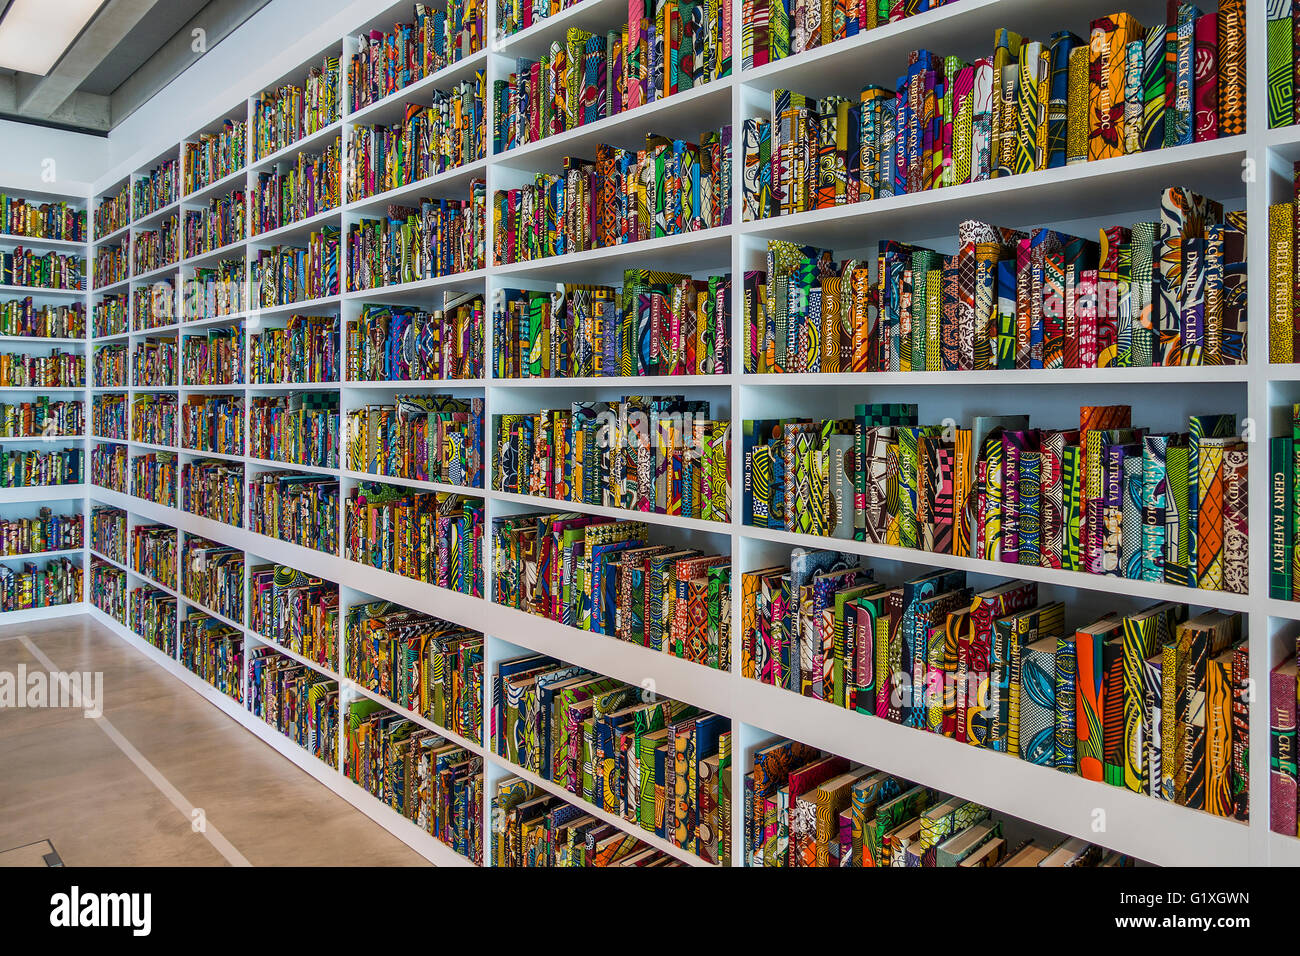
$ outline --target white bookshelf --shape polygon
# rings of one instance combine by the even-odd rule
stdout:
[[[338,548],[329,555],[90,484],[89,451],[104,440],[86,438],[86,485],[0,495],[0,502],[68,498],[124,509],[130,524],[162,522],[194,535],[244,550],[246,563],[278,562],[339,584],[341,610],[371,599],[389,600],[485,632],[483,739],[466,741],[435,727],[485,759],[484,852],[487,857],[493,784],[514,773],[549,791],[558,789],[497,757],[488,736],[491,677],[498,661],[523,649],[551,655],[732,718],[733,863],[742,865],[743,777],[755,746],[774,735],[788,736],[990,806],[999,812],[1160,864],[1288,865],[1300,862],[1300,841],[1268,831],[1268,695],[1257,696],[1251,711],[1251,822],[1244,825],[844,710],[740,677],[740,573],[787,559],[791,546],[833,547],[858,553],[887,580],[926,567],[962,568],[976,585],[1012,577],[1038,581],[1046,598],[1067,601],[1067,623],[1163,599],[1248,614],[1252,680],[1260,688],[1300,626],[1300,605],[1267,599],[1267,426],[1281,406],[1300,399],[1300,365],[1271,367],[1266,360],[1267,205],[1290,193],[1289,163],[1300,156],[1300,129],[1267,130],[1263,3],[1248,7],[1248,131],[1244,136],[756,222],[741,222],[739,124],[764,112],[773,88],[849,95],[869,81],[890,85],[913,48],[972,57],[987,54],[999,26],[1041,39],[1064,27],[1084,35],[1091,18],[1115,12],[1115,0],[1046,5],[1039,0],[965,0],[752,70],[741,70],[741,4],[732,0],[733,76],[504,153],[491,154],[495,117],[487,109],[486,158],[368,198],[347,202],[345,167],[341,207],[209,251],[103,288],[84,293],[89,321],[95,300],[164,279],[184,279],[224,258],[254,262],[258,248],[299,243],[326,224],[340,229],[340,293],[316,300],[93,338],[88,349],[164,336],[180,339],[223,325],[263,328],[293,314],[338,316],[340,337],[365,303],[408,303],[436,309],[448,292],[480,292],[485,300],[485,366],[492,375],[491,302],[495,290],[567,282],[620,283],[625,267],[733,275],[731,374],[719,376],[384,382],[348,382],[343,340],[340,381],[325,384],[189,386],[165,389],[182,401],[194,394],[233,394],[245,402],[245,453],[250,397],[297,390],[338,394],[340,412],[406,391],[444,391],[485,399],[485,433],[501,410],[534,409],[581,394],[684,392],[711,400],[716,416],[733,419],[732,521],[716,523],[360,473],[341,467],[320,469],[185,449],[121,441],[131,455],[170,450],[182,462],[220,457],[245,464],[247,474],[275,469],[322,474],[339,481]],[[1251,446],[1251,570],[1249,595],[1212,592],[746,527],[741,521],[741,422],[775,414],[829,414],[861,401],[915,401],[923,420],[1032,409],[1033,424],[1051,427],[1076,419],[1080,404],[1132,402],[1135,424],[1172,429],[1191,412],[1232,411],[1257,423],[1260,437]],[[1186,185],[1249,211],[1253,340],[1247,365],[1222,367],[836,375],[748,375],[740,359],[742,274],[760,266],[769,237],[807,241],[846,257],[888,237],[951,249],[960,220],[973,217],[1007,226],[1054,225],[1071,232],[1153,217],[1168,185]],[[560,509],[649,521],[657,535],[694,535],[733,559],[731,668],[715,670],[346,560],[341,501],[360,480],[469,495],[485,502],[484,594],[493,594],[490,539],[493,518],[526,510]],[[732,125],[732,223],[702,232],[494,267],[492,195],[604,143],[635,146],[649,132],[693,135]],[[395,122],[405,101],[419,102],[483,69],[488,95],[521,56],[534,57],[570,26],[605,29],[627,15],[622,0],[586,0],[511,37],[497,36],[495,3],[487,3],[487,48],[357,112],[348,112],[347,65],[358,32],[410,19],[410,0],[380,8],[360,0],[332,19],[308,25],[272,59],[251,64],[183,118],[192,135],[141,143],[83,194],[91,231],[96,204],[167,157],[184,158],[183,143],[229,118],[250,118],[257,93],[301,78],[327,54],[340,59],[342,119],[255,162],[250,129],[244,167],[88,245],[87,272],[100,245],[132,242],[139,231],[241,187],[250,201],[258,173],[343,138],[342,163],[353,126]],[[346,244],[349,227],[393,204],[464,193],[474,177],[486,178],[485,269],[365,291],[347,292]],[[92,607],[91,615],[428,858],[443,865],[467,862],[158,650]],[[249,628],[247,584],[244,621],[227,620],[173,591],[181,620],[192,607],[241,629],[250,646],[271,643]],[[1164,18],[1163,0],[1119,3],[1145,23]],[[692,865],[703,862],[616,818],[610,821]],[[87,415],[94,393],[155,391],[138,387],[91,389],[88,357]],[[483,449],[483,483],[491,486],[493,447]],[[342,696],[375,696],[340,677]],[[389,708],[431,727],[425,719],[384,701]],[[128,588],[145,580],[127,567]],[[340,633],[340,668],[348,650]]]
[[[0,487],[0,516],[7,518],[34,517],[42,506],[48,506],[54,514],[82,514],[82,548],[0,556],[0,563],[15,565],[27,561],[43,567],[51,560],[66,558],[81,566],[83,574],[83,597],[87,570],[85,555],[90,533],[86,520],[85,497],[90,480],[88,443],[85,435],[50,437],[0,437],[0,449],[30,451],[81,449],[83,460],[82,482],[59,485]],[[85,357],[85,375],[81,386],[12,386],[0,388],[0,402],[19,403],[47,396],[53,401],[82,401],[86,432],[91,429],[93,368],[89,340],[85,337],[0,335],[0,353],[47,355],[56,352],[79,354]],[[11,252],[17,248],[82,258],[84,289],[54,289],[0,284],[0,302],[31,297],[36,306],[70,306],[80,301],[85,307],[87,336],[91,325],[89,285],[92,253],[89,241],[57,240],[0,233],[0,250]],[[35,203],[66,202],[75,209],[86,210],[86,236],[93,234],[93,216],[85,192],[51,190],[45,185],[31,190],[18,183],[11,187],[0,185],[0,192]],[[0,623],[20,623],[84,613],[88,605],[79,600],[71,604],[0,612]]]

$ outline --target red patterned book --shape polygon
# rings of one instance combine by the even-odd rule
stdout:
[[[1218,12],[1211,12],[1197,18],[1194,27],[1194,141],[1199,142],[1216,139],[1218,135],[1219,102],[1218,77]]]

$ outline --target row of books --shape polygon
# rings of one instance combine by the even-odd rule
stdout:
[[[247,271],[242,257],[220,260],[211,266],[197,267],[189,277],[183,280],[181,295],[182,321],[189,321],[237,314],[247,309],[254,300],[247,278]]]
[[[123,441],[128,440],[127,405],[127,397],[124,393],[97,394],[93,398],[92,421],[92,433],[95,437]]]
[[[77,603],[82,600],[82,571],[80,565],[65,557],[45,560],[43,566],[33,562],[24,562],[17,568],[0,563],[0,611],[12,611]]]
[[[136,220],[149,215],[179,199],[180,172],[179,161],[173,157],[165,160],[148,172],[133,180],[131,184],[132,202],[132,219]]]
[[[247,150],[247,123],[243,120],[238,121],[226,119],[217,131],[199,133],[197,140],[183,143],[184,175],[184,191],[187,196],[237,172],[244,167]],[[97,236],[112,232],[114,227],[100,231],[97,212]]]
[[[870,768],[789,739],[779,739],[754,751],[752,769],[745,774],[745,865],[759,867],[992,867],[996,866],[1103,867],[1132,865],[1129,859],[1078,838],[1032,838],[1016,844],[1009,831],[1015,824],[1001,819],[988,807]]]
[[[95,346],[92,357],[93,369],[93,383],[96,388],[119,387],[125,388],[128,384],[128,352],[126,344],[108,344]]]
[[[136,395],[132,398],[131,419],[131,439],[136,442],[154,445],[171,446],[176,445],[177,403],[175,395],[163,392]]]
[[[483,821],[482,816],[483,758],[369,698],[357,698],[348,702],[345,728],[344,774],[367,792],[475,864],[482,863]]]
[[[92,507],[90,518],[91,540],[90,547],[97,553],[123,565],[127,564],[128,532],[127,513],[122,509],[100,505]]]
[[[1185,434],[1159,434],[1132,426],[1130,406],[1083,406],[1077,429],[1030,429],[1028,415],[976,417],[970,427],[918,426],[913,405],[858,405],[853,419],[749,421],[745,425],[745,524],[1023,565],[1039,566],[1245,594],[1248,573],[1247,452],[1234,414],[1190,416]]]
[[[537,413],[502,414],[494,417],[493,436],[496,452],[492,487],[498,491],[721,522],[730,522],[730,420],[711,420],[708,401],[689,401],[682,395],[670,396],[627,397],[615,402],[575,402],[567,409],[544,409]]]
[[[184,256],[189,257],[215,251],[248,236],[247,202],[245,192],[240,188],[225,196],[212,197],[203,209],[185,209],[182,230]]]
[[[139,341],[135,344],[132,363],[132,376],[134,384],[139,387],[153,387],[160,388],[175,387],[177,380],[177,355],[176,340],[172,338],[148,338]]]
[[[212,542],[187,532],[181,556],[181,578],[180,591],[184,597],[234,621],[242,623],[244,606],[244,553],[238,549]]]
[[[130,294],[131,319],[133,331],[142,331],[154,329],[175,324],[177,320],[174,291],[171,281],[160,279],[143,286],[134,287]]]
[[[82,465],[82,450],[78,448],[65,448],[45,451],[8,449],[0,452],[0,487],[28,487],[79,484],[83,480]]]
[[[189,394],[181,408],[181,447],[190,450],[239,456],[243,454],[244,440],[244,404],[242,396],[225,394],[207,395]]]
[[[1069,629],[1063,602],[1040,601],[1036,582],[1008,581],[978,592],[967,584],[965,571],[930,571],[896,585],[878,581],[873,570],[846,553],[794,548],[789,563],[742,575],[742,675],[844,708],[1178,804],[1245,820],[1248,806],[1246,687],[1247,649],[1240,615],[1213,611],[1189,617],[1188,606],[1163,602],[1134,613],[1108,613]]]
[[[397,382],[419,380],[479,378],[483,376],[484,329],[482,296],[474,293],[448,293],[441,309],[426,310],[394,304],[364,304],[359,319],[349,321],[347,328],[347,377],[352,382]]]
[[[484,509],[482,500],[451,493],[417,491],[409,488],[373,483],[359,483],[351,488],[345,501],[345,557],[351,561],[478,598],[484,594],[482,562]]]
[[[745,150],[745,209],[747,218],[758,219],[990,179],[1235,135],[1245,131],[1245,0],[1223,0],[1218,12],[1201,15],[1191,3],[1170,4],[1175,21],[1146,28],[1125,12],[1094,20],[1088,42],[1061,30],[1045,45],[1004,29],[995,32],[993,54],[972,64],[922,50],[914,52],[894,91],[868,86],[854,102],[843,96],[808,97],[788,90],[774,90],[770,119],[749,120],[741,134]]]
[[[131,222],[130,207],[130,185],[126,182],[119,192],[101,199],[94,212],[94,235],[96,240],[101,239],[126,227]]]
[[[84,304],[79,302],[59,305],[48,304],[36,305],[30,295],[21,299],[11,299],[0,302],[0,335],[9,337],[58,338],[84,338],[86,331],[86,313]],[[99,332],[97,327],[96,334],[108,334]]]
[[[277,89],[260,93],[253,100],[251,124],[253,159],[262,159],[326,127],[340,118],[341,76],[338,56],[326,56],[321,65],[310,68],[302,88],[288,83]]]
[[[8,556],[81,548],[83,540],[84,518],[82,514],[55,514],[50,507],[41,506],[35,516],[0,518],[0,554]]]
[[[492,800],[492,812],[499,825],[492,829],[492,865],[496,867],[596,867],[651,866],[680,867],[686,865],[682,861],[587,812],[581,804],[552,794],[517,776],[507,776],[496,782]]]
[[[128,454],[126,445],[114,444],[98,444],[91,450],[91,481],[94,485],[123,493],[128,493]],[[80,461],[77,462],[77,480],[80,480]]]
[[[150,578],[154,582],[175,590],[177,583],[177,529],[166,525],[157,524],[153,525],[139,525],[131,529],[130,542],[130,566],[136,573]]]
[[[244,700],[243,686],[244,635],[241,630],[191,608],[180,624],[178,658],[182,665],[222,693],[241,704]]]
[[[77,436],[84,433],[84,402],[80,400],[52,400],[46,396],[36,400],[14,403],[0,402],[0,437],[42,437]]]
[[[131,275],[138,276],[164,268],[178,262],[181,256],[181,229],[179,216],[173,215],[162,220],[158,229],[135,232],[131,246]]]
[[[335,295],[339,293],[339,232],[336,226],[323,226],[320,231],[311,233],[307,247],[276,246],[270,249],[258,249],[256,259],[250,264],[250,280],[253,290],[248,300],[253,307],[267,308]]]
[[[125,626],[127,619],[127,577],[125,571],[104,561],[92,558],[89,587],[91,604]]]
[[[558,284],[553,292],[502,288],[494,296],[493,330],[496,353],[495,375],[500,378],[550,378],[616,376],[724,374],[729,370],[731,276],[718,274],[701,280],[677,273],[630,269],[624,272],[624,287]]]
[[[131,274],[128,259],[128,244],[127,239],[113,244],[96,246],[93,266],[94,288],[98,289],[127,280]]]
[[[220,459],[198,459],[185,462],[182,466],[180,508],[187,512],[234,527],[243,527],[244,465]]]
[[[413,23],[396,23],[391,31],[372,30],[357,38],[357,50],[348,61],[350,110],[354,112],[394,94],[419,80],[426,78],[482,49],[485,35],[484,5],[476,0],[452,0],[444,10],[433,10],[421,2],[414,5]]]
[[[46,239],[77,242],[86,242],[86,213],[84,209],[73,208],[65,201],[51,201],[41,202],[20,196],[0,192],[0,233],[37,239]]]
[[[720,131],[703,133],[699,145],[649,134],[644,149],[634,151],[603,145],[597,147],[595,162],[569,157],[558,174],[538,173],[534,183],[494,193],[494,250],[498,266],[712,228],[731,223],[731,127],[726,125]]]
[[[508,80],[497,80],[493,91],[497,120],[494,152],[498,153],[610,117],[731,74],[731,7],[727,0],[701,2],[673,0],[629,0],[627,22],[604,33],[593,33],[576,26],[568,27],[563,40],[555,39],[538,61],[519,57]]]
[[[330,766],[338,767],[339,689],[337,681],[266,646],[255,646],[247,652],[248,674],[247,705],[251,713]]]
[[[344,419],[347,466],[350,470],[389,477],[396,477],[478,488],[483,485],[482,466],[484,414],[484,400],[480,397],[462,399],[452,395],[416,394],[398,394],[391,403],[368,404],[347,412]]]
[[[484,101],[485,73],[481,70],[448,90],[432,90],[430,105],[407,103],[400,120],[389,126],[378,125],[353,127],[349,136],[349,164],[348,199],[355,201],[411,184],[460,166],[483,159],[485,155],[486,119]]]
[[[339,397],[337,392],[295,392],[265,396],[255,396],[250,399],[249,420],[250,454],[254,457],[294,464],[325,468],[339,468]],[[233,402],[243,404],[237,397]]]
[[[1269,596],[1280,600],[1300,600],[1300,524],[1297,520],[1297,504],[1300,498],[1300,405],[1292,405],[1290,411],[1291,426],[1287,433],[1270,438],[1269,530],[1270,541]]]
[[[769,241],[766,272],[747,272],[745,278],[746,372],[887,372],[1243,364],[1248,316],[1245,217],[1183,189],[1169,189],[1162,195],[1162,220],[1101,230],[1096,242],[1041,228],[1025,233],[970,220],[960,225],[956,256],[894,241],[880,242],[874,282],[868,262],[851,258],[837,264],[832,253],[779,240]]]
[[[149,452],[132,457],[130,464],[131,472],[130,493],[135,496],[168,507],[175,507],[177,496],[177,456],[171,452]]]
[[[712,668],[726,670],[730,668],[730,556],[652,543],[645,522],[611,520],[572,514],[525,514],[494,519],[492,547],[496,602],[582,630],[609,636]]]
[[[198,334],[186,335],[183,340],[181,360],[182,380],[185,385],[234,385],[243,383],[244,373],[243,329],[238,327],[230,328],[209,328]]]
[[[338,586],[295,569],[279,564],[249,567],[251,609],[250,626],[259,634],[290,651],[332,671],[338,671],[339,625],[339,599]]]
[[[317,316],[293,315],[288,318],[282,328],[263,328],[249,337],[250,381],[255,384],[320,383],[339,381],[339,321],[337,316]],[[239,361],[242,366],[242,348]]]
[[[251,205],[251,234],[259,235],[337,208],[341,201],[342,150],[340,136],[318,153],[299,153],[295,160],[279,164],[273,169],[258,173],[253,189]]]
[[[953,4],[959,0],[857,0],[841,3],[828,3],[824,0],[746,0],[742,4],[742,46],[743,68],[747,70],[886,25],[929,10]]]
[[[555,783],[606,812],[611,813],[711,863],[729,865],[730,795],[731,724],[728,718],[648,693],[644,689],[538,654],[502,661],[493,677],[492,737],[496,753],[511,763]]]
[[[82,387],[85,383],[85,355],[81,353],[67,353],[56,348],[46,355],[38,355],[16,352],[0,352],[0,387],[15,388],[59,388]]]
[[[331,554],[338,553],[338,481],[320,476],[289,472],[264,472],[248,478],[248,528],[256,533]]]
[[[0,285],[7,285],[57,290],[80,290],[84,288],[83,261],[80,256],[50,252],[42,254],[18,245],[12,250],[0,250]]]
[[[175,657],[176,651],[177,611],[175,598],[163,591],[148,586],[138,586],[130,592],[128,625],[135,634],[168,656]]]
[[[348,228],[348,291],[358,291],[454,274],[480,268],[484,266],[484,181],[480,179],[469,184],[469,200],[421,200],[419,206],[389,206],[383,219],[364,219]]]
[[[346,677],[397,706],[420,715],[471,740],[481,740],[482,726],[484,634],[384,600],[349,607],[345,622],[347,646]]]
[[[119,294],[98,297],[93,307],[93,335],[100,338],[128,332],[128,313],[126,296]],[[71,313],[81,309],[79,316],[75,316],[72,328],[77,329],[76,319],[80,320],[82,332],[75,337],[84,337],[84,306],[77,304],[68,308]]]

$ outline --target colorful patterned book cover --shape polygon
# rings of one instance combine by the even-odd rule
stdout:
[[[1177,16],[1170,15],[1166,48],[1169,73],[1166,84],[1166,146],[1185,145],[1193,142],[1195,97],[1194,29],[1196,17],[1201,13],[1193,4],[1184,2],[1177,5]]]
[[[1233,710],[1234,689],[1232,677],[1233,650],[1228,649],[1208,660],[1205,714],[1206,785],[1205,810],[1218,816],[1232,817],[1234,808],[1233,783]]]
[[[1250,789],[1249,736],[1249,715],[1253,684],[1249,676],[1248,642],[1240,642],[1234,648],[1231,677],[1233,686],[1231,743],[1232,747],[1232,777],[1233,815],[1237,820],[1247,821],[1249,817]]]
[[[1103,647],[1122,631],[1122,623],[1118,616],[1111,615],[1098,622],[1076,631],[1075,640],[1077,671],[1076,727],[1078,774],[1084,778],[1099,781],[1105,779],[1105,762],[1103,720],[1105,713],[1106,690]]]
[[[971,634],[969,649],[965,653],[967,661],[964,669],[966,676],[960,683],[967,688],[965,741],[973,746],[992,749],[993,728],[996,722],[993,710],[995,695],[991,679],[993,626],[994,620],[1010,613],[1031,607],[1037,602],[1038,588],[1034,582],[1009,582],[993,589],[977,593],[970,604]],[[960,658],[964,650],[959,646],[959,675],[963,669]],[[974,685],[973,700],[971,694],[972,681]]]
[[[1162,23],[1148,28],[1143,39],[1141,84],[1142,98],[1142,117],[1138,141],[1141,152],[1164,147],[1165,127],[1165,96],[1166,26]]]
[[[1056,692],[1057,686],[1056,665],[1059,636],[1048,636],[1029,644],[1021,650],[1020,691],[1018,713],[1018,745],[1021,758],[1034,764],[1050,767],[1055,766],[1056,748]]]
[[[1293,102],[1294,82],[1294,31],[1292,19],[1292,0],[1271,0],[1267,3],[1266,44],[1268,87],[1268,126],[1272,128],[1289,125],[1295,122]]]
[[[1269,359],[1271,363],[1289,363],[1294,361],[1293,331],[1295,327],[1294,282],[1295,215],[1293,203],[1283,203],[1269,206]]]
[[[1245,450],[1233,447],[1224,449],[1222,466],[1223,502],[1223,571],[1222,576],[1223,590],[1244,595],[1248,587],[1249,542],[1248,537],[1248,456]]]
[[[1270,739],[1269,783],[1270,827],[1273,832],[1295,837],[1297,833],[1297,664],[1294,658],[1282,662],[1271,671],[1269,691]]]
[[[1136,20],[1126,13],[1093,20],[1090,37],[1090,76],[1092,80],[1090,95],[1088,159],[1095,160],[1124,155],[1124,132],[1127,46],[1133,40],[1144,40],[1144,32]]]
[[[1194,587],[1195,569],[1189,545],[1190,497],[1190,446],[1185,435],[1176,442],[1171,441],[1166,448],[1166,469],[1168,484],[1168,495],[1166,501],[1165,546],[1165,583]]]
[[[1060,635],[1056,641],[1054,667],[1054,726],[1053,767],[1062,772],[1072,774],[1078,773],[1076,745],[1077,693],[1077,664],[1075,635]]]
[[[1185,659],[1185,687],[1183,697],[1185,737],[1182,768],[1186,778],[1184,805],[1197,809],[1207,809],[1207,731],[1206,714],[1210,660],[1223,652],[1232,638],[1231,621],[1224,614],[1213,612],[1195,618],[1179,629],[1179,657]]]

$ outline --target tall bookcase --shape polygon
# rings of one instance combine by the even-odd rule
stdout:
[[[80,449],[83,457],[83,481],[54,486],[0,487],[0,518],[8,519],[34,517],[45,506],[55,514],[84,516],[88,477],[87,438],[90,428],[89,386],[91,373],[88,341],[84,336],[66,337],[0,335],[0,351],[18,354],[46,356],[57,352],[78,354],[87,357],[85,378],[80,386],[54,387],[0,386],[0,403],[32,402],[44,397],[52,401],[82,401],[85,413],[85,435],[0,438],[0,451],[21,450]],[[89,242],[38,238],[8,233],[0,223],[0,250],[11,252],[20,247],[43,255],[49,253],[82,258],[86,276],[89,270]],[[85,305],[89,313],[87,288],[63,290],[0,284],[0,301],[31,298],[35,307]],[[0,187],[0,191],[30,203],[65,202],[77,209],[87,209],[88,197],[83,193],[52,190],[44,183],[17,182]],[[85,544],[77,548],[0,556],[0,563],[16,568],[27,561],[43,568],[49,560],[66,558],[85,568]],[[0,612],[0,622],[11,623],[84,612],[85,604],[79,600],[61,605]],[[83,525],[83,542],[89,541]]]
[[[1269,366],[1267,351],[1267,206],[1291,195],[1290,163],[1300,158],[1300,127],[1267,130],[1264,4],[1248,4],[1248,133],[1149,153],[754,222],[741,222],[738,126],[767,109],[773,88],[844,94],[871,82],[891,86],[910,50],[924,48],[971,57],[986,54],[996,27],[1040,38],[1065,27],[1085,35],[1091,19],[1124,8],[1146,23],[1164,19],[1164,0],[1090,0],[1062,6],[1034,0],[957,0],[941,8],[751,70],[740,69],[741,4],[732,3],[733,76],[501,154],[490,154],[495,116],[487,109],[487,158],[371,198],[341,207],[120,282],[86,292],[89,314],[102,294],[131,292],[163,279],[179,286],[199,268],[229,257],[252,263],[258,251],[332,225],[341,231],[391,204],[464,194],[471,178],[486,178],[486,269],[363,292],[348,292],[343,260],[338,294],[307,302],[89,338],[89,351],[161,337],[182,338],[222,324],[261,328],[291,314],[338,315],[342,332],[366,302],[397,302],[437,309],[448,292],[481,292],[487,306],[485,367],[492,373],[491,302],[498,288],[552,288],[557,281],[620,284],[625,267],[733,275],[732,343],[742,342],[741,275],[762,266],[767,239],[782,238],[873,256],[876,241],[890,237],[950,251],[959,221],[972,217],[1007,226],[1052,225],[1073,233],[1154,216],[1164,186],[1184,185],[1248,212],[1252,341],[1247,364],[1238,366],[1037,371],[749,375],[733,353],[730,375],[374,383],[343,381],[300,387],[337,395],[341,411],[411,390],[484,398],[485,417],[572,402],[679,391],[712,402],[714,417],[732,418],[733,520],[717,523],[475,489],[455,489],[485,501],[485,529],[496,516],[550,508],[649,521],[665,541],[700,541],[732,557],[734,592],[742,572],[786,561],[793,546],[832,547],[860,553],[887,578],[933,566],[965,570],[977,586],[1014,576],[1038,582],[1046,599],[1063,599],[1074,617],[1168,600],[1248,614],[1254,696],[1250,722],[1251,823],[1216,817],[839,709],[741,677],[738,651],[727,669],[717,670],[494,605],[490,553],[482,555],[486,598],[455,593],[345,560],[341,537],[335,554],[298,546],[105,487],[89,485],[60,491],[86,503],[123,509],[130,525],[161,524],[245,551],[247,566],[274,561],[338,584],[343,608],[372,599],[388,600],[486,632],[485,692],[497,662],[523,650],[545,653],[733,719],[733,794],[741,794],[751,753],[774,734],[793,738],[1156,864],[1300,864],[1300,840],[1270,833],[1268,673],[1300,631],[1300,605],[1268,599],[1268,434],[1289,426],[1287,404],[1300,400],[1298,366]],[[865,401],[916,401],[923,420],[1030,410],[1037,425],[1069,422],[1084,404],[1131,403],[1153,429],[1182,429],[1188,414],[1230,410],[1259,430],[1250,447],[1250,586],[1244,596],[758,529],[741,523],[742,422],[760,417],[843,414]],[[689,137],[726,124],[733,126],[732,224],[684,235],[499,267],[493,266],[491,196],[604,143],[634,147],[650,132]],[[241,187],[250,197],[257,173],[342,137],[344,165],[350,127],[398,120],[402,108],[483,69],[489,93],[520,56],[535,56],[572,26],[603,30],[627,18],[625,0],[585,0],[508,38],[497,33],[495,3],[487,2],[487,47],[355,114],[348,111],[347,66],[359,33],[409,19],[411,3],[404,0],[378,13],[366,2],[306,31],[270,62],[255,63],[186,119],[194,133],[180,141],[148,142],[96,182],[88,209],[169,157],[183,160],[184,143],[227,120],[249,120],[257,93],[303,77],[327,55],[340,58],[343,119],[256,162],[249,132],[245,167],[93,242],[87,260],[105,243],[126,243],[168,217]],[[430,859],[445,865],[466,861],[113,619],[92,607],[86,611]],[[389,704],[483,757],[487,781],[483,820],[490,826],[492,784],[513,773],[565,798],[568,792],[496,757],[485,718],[483,739],[467,740]],[[346,469],[279,465],[244,455],[230,457],[250,474],[279,467],[321,473],[338,480],[340,500],[366,476]],[[246,453],[249,401],[288,386],[189,386],[166,389],[174,395],[229,393],[244,401]],[[184,461],[222,456],[181,448],[179,433],[169,446],[125,442],[130,457],[162,450]],[[700,859],[609,814],[590,811],[690,864]],[[247,584],[244,620],[225,621],[245,634],[247,650],[269,642],[249,626]],[[87,417],[94,394],[159,392],[135,385],[134,369],[124,390],[88,387]],[[181,618],[189,607],[219,617],[171,588]],[[493,442],[485,442],[484,484],[491,489]],[[742,811],[732,807],[733,846],[741,846]],[[370,693],[335,673],[346,696]],[[122,565],[130,584],[161,587]],[[382,480],[431,490],[447,486],[404,479]],[[740,632],[740,601],[732,600],[732,634]],[[5,506],[32,495],[0,493]]]

